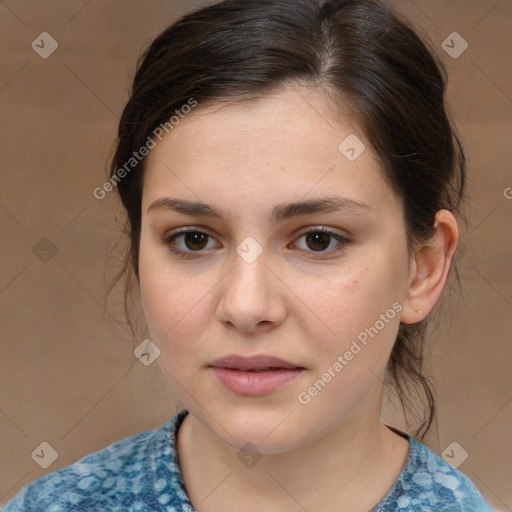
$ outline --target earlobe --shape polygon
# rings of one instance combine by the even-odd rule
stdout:
[[[419,322],[425,318],[435,305],[445,285],[458,240],[458,229],[457,222],[452,213],[447,210],[439,210],[436,215],[433,235],[427,242],[416,249],[411,262],[411,277],[408,292],[404,302],[404,306],[401,317],[401,322],[411,324]]]

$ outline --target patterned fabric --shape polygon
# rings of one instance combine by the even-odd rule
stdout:
[[[49,473],[23,487],[19,492],[4,508],[2,512],[75,512],[84,511],[107,512],[195,512],[186,492],[177,461],[175,445],[177,429],[189,411],[184,410],[174,416],[159,428],[139,433],[116,442],[98,451],[88,455],[71,465]],[[437,511],[492,512],[491,508],[468,477],[453,468],[428,448],[407,435],[410,445],[409,454],[403,469],[393,487],[371,512],[433,512]]]

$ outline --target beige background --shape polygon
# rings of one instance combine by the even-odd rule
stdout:
[[[175,411],[175,403],[155,364],[145,368],[133,355],[133,343],[121,310],[119,289],[105,302],[105,288],[116,266],[119,209],[113,196],[99,202],[91,192],[105,181],[106,163],[140,48],[178,16],[200,2],[115,0],[49,1],[6,0],[0,3],[1,72],[0,81],[1,140],[0,209],[0,305],[1,345],[0,368],[0,504],[9,500],[24,484],[128,435],[162,425]],[[449,69],[449,101],[469,159],[470,191],[473,200],[468,237],[462,247],[465,256],[460,265],[464,296],[433,335],[432,362],[437,383],[438,424],[429,444],[439,454],[455,440],[470,454],[461,466],[497,510],[512,510],[511,445],[512,407],[511,364],[512,251],[511,230],[512,194],[511,148],[512,102],[512,3],[508,0],[404,0],[394,2],[433,42]],[[470,44],[464,54],[454,60],[440,47],[443,40],[455,30]],[[30,47],[41,32],[48,32],[58,43],[58,49],[45,60]],[[59,457],[45,470],[30,455],[45,441],[57,451]],[[400,415],[387,410],[382,418],[401,427]],[[135,344],[146,338],[143,324]]]

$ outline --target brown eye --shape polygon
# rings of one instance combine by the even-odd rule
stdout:
[[[198,232],[189,232],[183,234],[184,238],[184,243],[187,248],[194,251],[204,249],[207,243],[208,239],[208,235],[204,233]]]
[[[174,253],[183,258],[189,258],[200,257],[207,253],[207,249],[216,248],[208,243],[217,241],[211,234],[194,229],[183,229],[177,232],[169,234],[162,239],[163,243],[168,246],[169,250]],[[332,255],[337,254],[345,249],[345,247],[350,241],[339,234],[323,228],[315,228],[303,233],[298,240],[305,239],[304,247],[299,247],[301,250],[310,254],[321,254]]]
[[[306,242],[309,248],[315,251],[322,251],[326,249],[329,245],[331,240],[331,235],[324,232],[311,232],[306,235]]]
[[[301,248],[307,252],[320,253],[325,252],[329,254],[338,252],[344,249],[349,242],[349,240],[342,236],[334,232],[321,228],[323,229],[317,228],[319,229],[310,230],[302,234],[299,238],[299,240],[304,238],[306,247]],[[331,250],[327,250],[334,240],[336,246]]]
[[[211,248],[211,244],[209,247],[208,245],[210,241],[214,241],[213,237],[207,233],[194,229],[187,229],[165,236],[162,240],[164,244],[168,246],[171,251],[185,258],[190,257],[194,257],[195,255],[200,256],[207,249]]]

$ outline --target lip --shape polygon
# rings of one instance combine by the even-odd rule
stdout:
[[[255,370],[264,370],[268,368],[281,369],[295,369],[299,368],[303,369],[304,367],[281,359],[273,356],[263,354],[245,357],[234,354],[232,354],[216,360],[209,365],[213,367],[224,368],[235,370],[242,370],[246,371]]]
[[[244,357],[236,355],[229,355],[213,362],[209,366],[221,384],[233,393],[244,396],[256,396],[268,394],[293,380],[303,373],[306,369],[300,366],[269,355],[260,355],[249,357]]]

